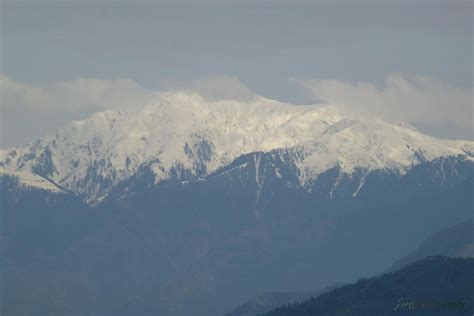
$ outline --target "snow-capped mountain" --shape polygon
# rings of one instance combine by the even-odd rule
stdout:
[[[86,120],[73,122],[64,128],[23,147],[0,151],[0,167],[3,173],[14,173],[22,180],[35,179],[35,183],[44,189],[69,190],[86,201],[93,203],[101,200],[120,184],[134,176],[145,167],[152,171],[155,185],[168,180],[191,181],[201,179],[233,162],[237,157],[254,152],[275,152],[295,166],[299,185],[308,190],[321,173],[337,166],[343,174],[350,174],[357,170],[373,171],[378,170],[390,170],[401,175],[422,162],[451,157],[474,161],[474,142],[441,140],[422,134],[408,124],[392,124],[376,118],[364,118],[342,111],[337,106],[297,106],[259,97],[251,101],[210,101],[195,93],[183,92],[175,92],[162,95],[155,105],[146,107],[135,112],[109,111],[94,114]],[[256,180],[259,183],[259,156],[255,156]],[[288,155],[281,156],[283,148]]]
[[[69,125],[26,146],[0,151],[0,207],[2,228],[0,232],[0,267],[4,271],[2,308],[13,314],[33,314],[40,310],[69,315],[72,309],[80,314],[129,315],[218,315],[252,296],[275,289],[308,289],[339,281],[344,282],[385,268],[428,235],[472,216],[472,184],[474,173],[474,146],[472,142],[440,140],[420,133],[407,124],[394,124],[345,112],[334,106],[296,106],[262,98],[244,102],[207,100],[195,93],[167,93],[154,105],[131,112],[103,112]],[[32,294],[24,297],[25,289]]]

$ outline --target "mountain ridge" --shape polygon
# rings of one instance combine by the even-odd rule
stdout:
[[[23,147],[0,151],[0,166],[4,173],[18,172],[36,175],[73,192],[89,203],[96,203],[106,198],[118,184],[134,176],[143,168],[147,168],[153,173],[155,185],[167,180],[194,181],[223,168],[239,157],[254,152],[286,152],[285,161],[293,163],[300,185],[308,190],[319,175],[337,165],[344,174],[352,174],[355,169],[378,170],[392,170],[401,174],[422,162],[449,157],[458,157],[462,160],[474,161],[474,142],[441,140],[422,134],[408,124],[391,124],[375,118],[361,118],[351,113],[343,112],[335,106],[296,106],[260,97],[248,102],[228,101],[208,101],[197,94],[187,93],[171,93],[162,98],[156,105],[146,107],[135,112],[109,111],[96,113],[86,120],[76,121],[59,130]],[[364,185],[362,177],[360,187]]]

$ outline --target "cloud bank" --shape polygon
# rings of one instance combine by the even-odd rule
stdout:
[[[26,84],[17,82],[4,75],[0,75],[0,89],[2,106],[9,107],[23,107],[48,111],[77,111],[93,107],[105,109],[126,109],[149,103],[152,99],[156,97],[156,92],[144,89],[134,81],[127,79],[104,80],[94,79],[80,79],[55,83],[45,86],[39,86]]]
[[[220,100],[224,99],[246,101],[257,96],[237,78],[223,75],[205,77],[190,81],[167,81],[162,84],[163,88],[159,90],[146,89],[134,81],[129,79],[102,80],[91,78],[84,78],[54,83],[46,85],[35,85],[18,82],[0,73],[0,99],[1,103],[0,122],[0,148],[6,148],[23,145],[35,138],[55,130],[73,120],[83,119],[94,112],[105,110],[128,110],[133,111],[148,105],[158,103],[164,90],[175,90],[194,91],[211,100]]]
[[[23,107],[48,111],[78,111],[92,107],[106,109],[126,109],[131,110],[145,106],[158,101],[163,90],[178,90],[198,92],[202,96],[211,100],[238,100],[245,101],[253,99],[256,95],[237,78],[223,75],[203,77],[192,81],[164,81],[162,90],[147,90],[134,81],[129,79],[99,80],[101,79],[85,78],[55,83],[43,86],[32,85],[18,82],[0,73],[0,95],[3,107]]]
[[[135,110],[147,105],[159,102],[160,95],[165,90],[177,90],[194,91],[211,100],[231,100],[248,101],[258,96],[242,83],[238,78],[224,75],[205,77],[190,81],[164,81],[161,89],[147,89],[130,79],[103,80],[86,78],[43,85],[24,84],[0,74],[1,123],[0,134],[0,147],[4,148],[21,145],[58,128],[72,120],[82,119],[96,111],[111,109]],[[386,120],[416,123],[418,127],[427,127],[423,130],[437,136],[472,139],[472,122],[473,118],[472,89],[456,87],[432,78],[414,75],[410,76],[397,74],[388,75],[381,89],[368,82],[352,83],[338,80],[296,79],[290,80],[301,86],[316,104],[335,104],[362,115],[378,116]]]
[[[390,74],[386,79],[383,88],[377,88],[374,84],[365,82],[352,83],[338,80],[294,79],[290,81],[300,84],[309,94],[315,102],[332,104],[336,104],[352,111],[366,115],[378,116],[390,121],[399,121],[420,123],[430,125],[453,126],[471,129],[473,124],[472,119],[473,107],[472,88],[458,88],[430,77],[415,75]]]

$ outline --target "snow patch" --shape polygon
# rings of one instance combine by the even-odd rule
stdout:
[[[264,183],[264,175],[260,176],[260,171],[261,153],[258,153],[254,154],[255,175],[255,179],[257,186],[256,198],[256,202],[257,208],[254,210],[258,220],[260,218],[260,214],[258,208],[259,203]]]
[[[22,172],[15,172],[7,171],[0,169],[0,176],[6,175],[14,177],[18,179],[20,186],[27,188],[31,188],[49,191],[56,193],[64,193],[64,191],[59,188],[54,184],[44,178],[30,173]]]
[[[336,190],[340,183],[343,177],[343,175],[340,171],[333,186],[329,194],[330,200],[334,199],[333,198],[333,194],[335,190]]]
[[[366,175],[363,175],[361,178],[360,182],[356,190],[352,195],[353,198],[357,197],[358,194],[361,189],[364,185],[365,183]]]

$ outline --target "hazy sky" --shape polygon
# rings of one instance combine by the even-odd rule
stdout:
[[[254,94],[295,103],[334,102],[379,115],[387,119],[409,121],[425,131],[443,137],[472,139],[473,1],[354,1],[271,2],[253,1],[237,3],[199,2],[174,4],[148,1],[97,1],[22,2],[18,1],[1,1],[1,87],[2,115],[1,148],[20,145],[73,119],[78,119],[103,108],[134,107],[146,102],[157,91],[165,89],[192,89],[214,93],[220,97],[239,98]]]

